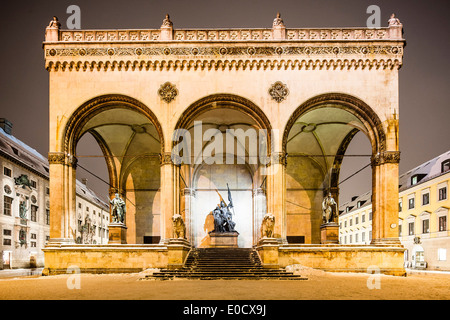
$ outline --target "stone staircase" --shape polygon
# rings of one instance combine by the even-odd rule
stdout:
[[[225,279],[233,280],[240,279],[264,279],[287,280],[308,280],[300,275],[295,275],[282,269],[264,269],[258,255],[255,250],[246,248],[197,248],[191,250],[183,267],[179,269],[163,269],[145,277],[151,279],[167,280],[177,278],[208,280]]]

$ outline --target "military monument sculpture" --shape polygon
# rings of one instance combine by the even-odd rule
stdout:
[[[212,212],[214,219],[214,230],[209,233],[211,240],[211,246],[216,247],[237,247],[237,238],[239,234],[235,229],[236,223],[232,219],[233,214],[232,214],[231,210],[234,210],[231,194],[228,184],[227,183],[228,195],[229,204],[227,205],[219,193],[220,202]]]

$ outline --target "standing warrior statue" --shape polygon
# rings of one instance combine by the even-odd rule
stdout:
[[[325,197],[322,203],[323,216],[323,223],[328,223],[333,222],[336,216],[337,210],[337,204],[331,194],[330,192],[327,197]]]
[[[125,203],[120,197],[118,193],[116,193],[115,196],[116,197],[109,201],[112,205],[112,214],[113,222],[116,223],[124,223],[124,221],[126,210]]]

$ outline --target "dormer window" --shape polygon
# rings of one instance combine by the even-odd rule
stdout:
[[[448,159],[444,161],[441,164],[441,173],[442,173],[446,172],[450,170],[450,159]]]
[[[411,177],[411,185],[414,185],[421,181],[426,175],[427,174],[416,174]]]

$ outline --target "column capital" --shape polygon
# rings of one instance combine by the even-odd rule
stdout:
[[[175,154],[172,154],[172,152],[166,152],[159,154],[160,164],[161,165],[174,164],[172,165],[180,166],[182,162],[182,158],[179,156]]]
[[[281,164],[285,166],[287,165],[287,158],[288,154],[284,152],[273,152],[268,158],[269,162],[266,165],[266,167],[268,167],[275,164]]]
[[[378,166],[387,163],[391,163],[398,164],[400,161],[400,151],[384,151],[376,154],[371,157],[371,166]]]
[[[70,166],[74,168],[76,168],[77,164],[78,161],[76,157],[72,155],[69,155],[63,152],[49,152],[48,154],[48,158],[49,164],[58,164]]]

